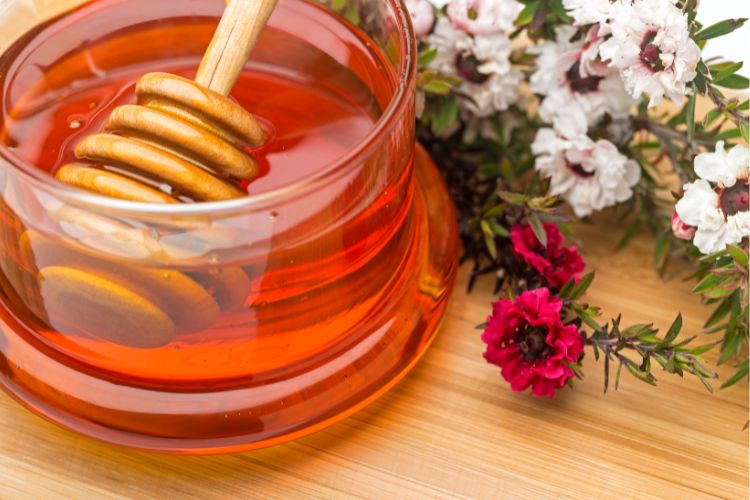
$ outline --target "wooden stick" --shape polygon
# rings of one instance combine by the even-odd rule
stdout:
[[[195,82],[225,96],[229,95],[250,54],[276,5],[277,0],[230,0],[212,41],[202,61],[196,76]]]

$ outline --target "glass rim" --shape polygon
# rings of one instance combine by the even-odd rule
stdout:
[[[117,199],[91,193],[64,183],[13,153],[7,145],[0,143],[0,162],[26,182],[50,195],[74,204],[108,212],[114,211],[124,216],[206,216],[214,219],[218,215],[252,211],[268,206],[273,206],[275,202],[332,182],[356,166],[358,158],[375,150],[383,143],[398,124],[408,102],[409,95],[416,79],[416,43],[410,16],[404,0],[386,0],[394,12],[398,26],[398,37],[403,56],[399,63],[395,91],[390,102],[372,128],[350,149],[341,156],[311,176],[274,190],[231,200],[173,204],[159,204]]]

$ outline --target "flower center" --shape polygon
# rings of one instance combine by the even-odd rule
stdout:
[[[535,326],[537,327],[531,327],[519,332],[518,343],[519,348],[526,359],[534,361],[542,358],[551,351],[551,346],[546,342],[547,330],[543,327]]]
[[[746,211],[750,209],[750,197],[748,193],[748,187],[750,183],[747,179],[737,179],[737,181],[733,186],[723,189],[719,194],[719,205],[726,219],[729,216],[734,215],[742,211]]]
[[[567,73],[567,78],[571,89],[581,94],[584,94],[590,92],[597,91],[599,83],[604,77],[594,76],[582,77],[580,71],[580,60],[577,60],[570,68]]]
[[[465,80],[480,84],[486,82],[491,76],[480,72],[479,73],[478,67],[483,63],[471,53],[465,54],[460,52],[456,58],[456,66],[458,75]]]
[[[590,172],[584,169],[581,163],[573,164],[569,163],[571,162],[566,161],[566,167],[570,170],[577,176],[583,178],[587,178],[595,176],[595,171]]]
[[[469,8],[467,14],[468,18],[471,20],[476,20],[478,16],[478,15],[477,11],[473,8]]]
[[[654,72],[658,72],[666,69],[660,57],[661,52],[658,46],[654,45],[653,42],[657,35],[657,31],[652,31],[646,34],[641,45],[641,59],[650,70]]]

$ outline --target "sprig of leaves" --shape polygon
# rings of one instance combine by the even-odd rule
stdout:
[[[593,328],[591,335],[582,332],[586,345],[591,346],[597,361],[602,354],[605,360],[605,383],[604,392],[607,392],[610,375],[609,371],[610,365],[617,362],[618,366],[615,378],[615,391],[618,387],[623,366],[636,379],[655,386],[658,380],[652,369],[652,360],[662,367],[665,372],[682,376],[686,373],[696,376],[712,394],[714,390],[708,380],[718,378],[717,374],[709,368],[701,355],[717,346],[721,341],[698,347],[688,347],[696,337],[691,337],[678,341],[677,337],[682,327],[682,318],[679,314],[663,338],[657,336],[658,330],[651,324],[646,325],[640,324],[621,329],[620,324],[621,318],[613,319],[611,330],[608,323],[601,327]],[[634,361],[623,352],[640,356],[640,362]]]

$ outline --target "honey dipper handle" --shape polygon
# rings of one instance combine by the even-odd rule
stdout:
[[[230,0],[211,43],[204,56],[194,81],[225,96],[229,95],[242,69],[276,5],[277,0]]]

